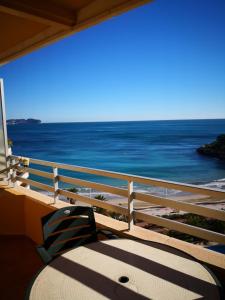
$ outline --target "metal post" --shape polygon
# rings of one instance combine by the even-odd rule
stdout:
[[[12,163],[12,160],[8,155],[7,160],[7,169],[8,167],[7,172],[7,178],[8,184],[12,183],[12,171],[11,167]]]
[[[133,226],[134,224],[134,215],[133,198],[133,181],[128,181],[128,228],[130,231]]]
[[[23,174],[25,174],[25,178],[29,179],[30,174],[29,173],[28,171]],[[24,187],[26,187],[26,189],[30,189],[30,185],[28,184]]]
[[[17,177],[15,166],[14,165],[16,164],[16,160],[14,159],[11,160],[11,165],[15,167],[12,167],[11,180],[12,183],[15,188],[16,185],[16,175]]]
[[[59,182],[58,179],[58,168],[54,167],[53,168],[53,173],[54,179],[53,177],[54,192],[54,205],[58,199]]]

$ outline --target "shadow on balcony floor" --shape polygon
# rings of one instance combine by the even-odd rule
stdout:
[[[35,243],[28,238],[24,236],[0,235],[0,264],[1,268],[0,273],[0,283],[1,299],[8,300],[20,300],[24,299],[24,294],[29,283],[31,279],[35,274],[43,265],[43,264],[36,251],[35,247]]]

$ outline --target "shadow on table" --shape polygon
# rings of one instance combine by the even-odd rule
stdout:
[[[192,292],[196,293],[201,296],[197,299],[219,299],[222,294],[218,286],[205,281],[200,278],[197,278],[154,261],[118,248],[106,243],[98,242],[99,243],[86,244],[84,247],[103,254],[142,270],[152,275],[162,279]],[[111,299],[150,299],[142,295],[141,295],[118,282],[112,280],[99,273],[84,266],[65,257],[61,256],[51,264],[52,267],[73,278],[99,293]],[[190,256],[184,255],[181,251],[181,257],[190,258]],[[116,295],[115,291],[119,291],[119,295]],[[159,246],[162,251],[164,247]],[[153,247],[157,247],[156,242]],[[176,255],[179,255],[176,249]]]
[[[220,294],[222,299],[224,299],[222,296],[223,294],[220,286],[205,281],[200,278],[194,277],[188,274],[175,269],[164,265],[154,261],[124,250],[105,243],[98,244],[94,243],[85,245],[85,247],[95,251],[114,258],[120,261],[124,262],[153,275],[179,286],[183,288],[191,291],[200,295],[206,299],[216,299],[216,295]],[[141,241],[142,244],[156,248],[161,250],[181,257],[198,263],[194,258],[187,254],[171,247],[153,242],[149,242]],[[215,276],[207,270],[213,277]],[[216,278],[213,279],[217,280]]]
[[[144,300],[151,299],[139,294],[132,290],[104,276],[99,273],[84,266],[76,262],[70,260],[62,256],[51,263],[51,267],[52,267],[72,278],[73,278],[90,288],[110,299],[130,299],[128,300],[137,299]]]

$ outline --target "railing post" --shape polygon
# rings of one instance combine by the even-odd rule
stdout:
[[[16,175],[17,177],[15,166],[14,166],[16,164],[16,160],[13,158],[11,161],[11,166],[13,166],[11,170],[9,171],[11,171],[10,178],[11,176],[11,181],[14,187],[16,186]]]
[[[54,205],[58,199],[58,191],[59,187],[58,174],[58,169],[59,168],[53,167],[53,173],[54,179],[53,177],[54,192]]]
[[[27,172],[23,173],[21,177],[23,177],[27,179],[29,179],[30,174],[29,174],[28,170]],[[28,184],[26,184],[25,188],[28,189],[30,189],[30,185]]]
[[[29,159],[27,158],[23,158],[21,159],[22,167],[23,167],[21,171],[20,177],[23,178],[28,179],[29,177],[29,171],[27,171],[29,166]],[[30,189],[30,185],[29,184],[25,184],[25,186],[23,186],[27,189]]]
[[[12,183],[12,167],[11,169],[12,163],[12,159],[9,155],[7,158],[7,165],[6,163],[7,169],[7,178],[8,184]]]
[[[128,228],[130,231],[133,226],[134,224],[134,214],[133,199],[134,201],[133,196],[133,181],[128,181]]]

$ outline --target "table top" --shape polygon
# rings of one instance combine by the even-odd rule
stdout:
[[[220,293],[217,280],[209,270],[186,254],[171,247],[151,242],[137,241],[126,239],[117,239],[113,240],[101,241],[76,248],[63,254],[54,260],[42,270],[36,278],[30,292],[29,300],[54,300],[87,299],[169,299],[174,300],[179,299],[198,299],[203,297],[205,299],[220,299]]]

